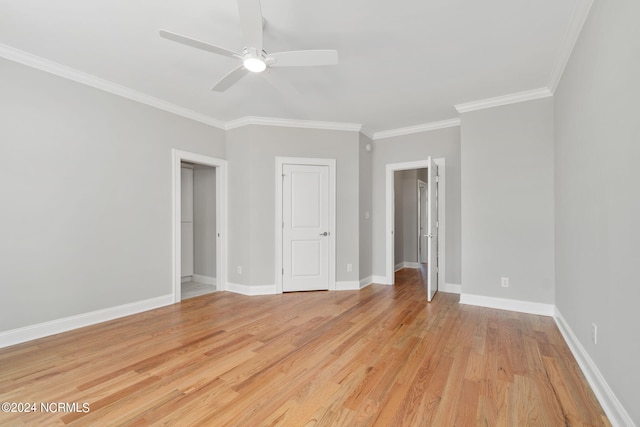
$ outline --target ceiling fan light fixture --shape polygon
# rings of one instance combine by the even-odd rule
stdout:
[[[257,73],[263,72],[266,68],[266,64],[262,59],[255,57],[248,57],[243,60],[243,64],[246,69],[252,72]]]

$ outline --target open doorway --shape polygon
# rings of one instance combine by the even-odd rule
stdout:
[[[174,227],[173,250],[173,285],[175,302],[219,290],[225,290],[226,275],[226,160],[177,150],[173,150],[173,223]]]
[[[424,234],[426,238],[427,256],[425,283],[427,290],[427,298],[430,302],[438,289],[444,287],[445,252],[445,162],[443,158],[434,159],[428,158],[424,160],[390,164],[386,164],[386,237],[385,241],[386,265],[385,283],[391,285],[395,283],[395,270],[402,268],[411,267],[416,269],[422,267],[419,261],[420,247],[419,236],[418,191],[418,169],[427,169],[427,176],[422,176],[421,180],[426,184],[427,204],[426,204],[428,232]],[[398,218],[396,200],[403,195],[399,181],[404,176],[410,176],[412,183],[408,186],[414,208],[408,210],[414,217],[408,221]],[[400,245],[395,237],[399,233],[409,236],[409,243]],[[409,248],[409,255],[404,249]],[[397,251],[401,252],[398,257]]]
[[[420,215],[426,215],[426,198],[427,193],[425,188],[424,195],[424,201],[420,200],[417,190],[419,182],[426,182],[428,171],[425,167],[416,169],[398,170],[394,172],[394,271],[404,268],[419,269],[421,260],[420,255]],[[426,264],[426,247],[423,260]],[[425,205],[421,208],[422,201]]]
[[[209,166],[182,161],[181,166],[181,295],[182,300],[214,292],[217,290],[216,279],[216,168]]]

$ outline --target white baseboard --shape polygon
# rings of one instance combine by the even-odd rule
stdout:
[[[396,272],[404,268],[409,268],[416,269],[420,268],[420,263],[416,262],[409,262],[405,261],[395,265],[394,270]]]
[[[162,296],[90,312],[41,323],[7,331],[0,332],[0,348],[9,346],[36,339],[95,324],[138,313],[169,305],[174,303],[174,296],[172,294]]]
[[[364,288],[372,284],[373,282],[373,277],[371,276],[369,276],[362,279],[360,279],[359,284],[360,289]]]
[[[192,276],[192,280],[195,282],[207,285],[211,285],[215,286],[216,284],[216,278],[214,277],[207,276],[195,274]]]
[[[277,294],[276,288],[276,284],[270,285],[250,285],[238,284],[230,282],[227,282],[225,289],[227,291],[249,296],[264,295],[270,295]]]
[[[181,279],[181,283],[183,283],[187,282],[192,281],[192,276],[182,276]]]
[[[462,292],[462,287],[460,284],[444,283],[442,287],[439,290],[443,292],[457,294],[461,294]]]
[[[371,277],[372,282],[376,284],[391,285],[391,284],[387,282],[387,280],[385,276],[381,276],[373,275]]]
[[[484,296],[467,294],[462,293],[460,297],[460,303],[465,304],[485,307],[512,311],[553,317],[555,313],[555,308],[553,304],[548,304],[525,301]]]
[[[554,319],[559,329],[598,400],[613,426],[635,426],[634,422],[615,395],[601,373],[564,318],[555,306]]]
[[[406,262],[406,260],[403,264],[403,268],[419,269],[420,267],[420,263],[416,262]]]
[[[338,290],[359,290],[360,288],[360,282],[358,281],[336,281],[336,285],[335,289]]]

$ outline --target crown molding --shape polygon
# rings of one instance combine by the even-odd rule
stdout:
[[[547,87],[510,94],[502,96],[464,103],[455,105],[456,110],[460,113],[464,113],[479,110],[505,105],[538,99],[552,96],[553,94]]]
[[[148,95],[118,84],[37,56],[12,47],[4,44],[0,44],[0,57],[68,79],[110,93],[162,110],[193,120],[222,129],[225,128],[224,122],[157,98]]]
[[[52,74],[147,105],[224,130],[228,130],[248,125],[269,125],[274,126],[361,132],[362,124],[348,123],[315,121],[246,116],[233,121],[225,122],[163,100],[145,94],[115,83],[43,58],[15,48],[0,43],[0,57]]]
[[[238,119],[226,122],[225,129],[230,130],[249,125],[259,125],[313,129],[330,130],[349,131],[360,132],[362,128],[362,124],[336,122],[314,121],[306,120],[288,119],[252,116],[246,116]]]
[[[446,120],[418,125],[408,127],[393,129],[385,131],[374,132],[370,139],[376,140],[393,137],[412,134],[446,128],[460,126],[461,122],[460,118],[455,118]]]
[[[367,137],[368,138],[373,141],[375,133],[370,131],[366,128],[363,125],[360,130],[360,133]]]
[[[593,4],[593,0],[580,0],[577,4],[572,15],[572,19],[561,46],[557,61],[552,71],[550,79],[549,87],[552,93],[555,93],[557,87],[565,70],[582,29],[588,17],[591,8]]]

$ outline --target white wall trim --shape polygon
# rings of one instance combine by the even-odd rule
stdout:
[[[500,106],[538,99],[552,96],[553,94],[549,88],[545,87],[501,96],[459,104],[454,106],[459,113],[463,113]]]
[[[226,290],[230,292],[249,296],[266,295],[274,295],[278,293],[276,290],[276,285],[247,285],[227,282],[226,286]]]
[[[373,282],[373,277],[371,276],[370,276],[360,279],[359,284],[360,289],[364,288],[372,284]]]
[[[363,125],[360,130],[360,134],[361,133],[373,141],[374,139],[375,132],[372,132],[370,131]]]
[[[525,301],[476,295],[461,293],[460,298],[460,303],[464,304],[512,311],[545,316],[554,316],[555,312],[553,304],[548,304]]]
[[[110,93],[168,112],[221,129],[225,129],[224,122],[194,111],[115,83],[40,57],[4,44],[0,44],[0,56],[12,61],[34,68]]]
[[[438,289],[442,291],[443,292],[457,294],[461,294],[462,292],[462,287],[460,284],[456,284],[448,283],[445,282],[441,288]]]
[[[577,2],[573,13],[571,22],[569,27],[560,46],[558,56],[550,78],[549,87],[552,93],[556,93],[555,92],[567,65],[579,36],[588,16],[594,0],[582,0]]]
[[[184,161],[216,168],[216,275],[217,283],[219,283],[218,290],[226,290],[222,285],[226,283],[227,271],[227,255],[228,251],[227,242],[227,209],[228,205],[227,196],[227,164],[226,160],[189,152],[173,149],[172,154],[172,259],[172,282],[174,293],[174,302],[179,302],[181,298],[181,162]]]
[[[206,276],[202,275],[194,274],[191,279],[195,282],[207,285],[211,285],[215,286],[217,281],[215,277]]]
[[[250,116],[247,116],[234,120],[230,121],[225,124],[225,129],[229,130],[249,125],[259,125],[287,127],[313,129],[334,130],[360,132],[362,128],[362,124],[351,123],[315,121],[277,118]]]
[[[557,307],[555,307],[554,318],[559,329],[598,400],[613,426],[633,426],[635,425],[630,416],[619,401],[601,373],[564,318],[561,314]]]
[[[283,278],[281,273],[283,266],[282,251],[282,233],[283,215],[282,206],[283,190],[282,173],[284,164],[311,165],[320,165],[329,167],[329,234],[328,238],[329,250],[329,279],[328,290],[336,290],[336,264],[337,260],[336,241],[336,222],[337,214],[336,210],[337,198],[336,163],[336,159],[283,157],[277,156],[275,160],[275,205],[276,209],[275,216],[275,265],[274,265],[276,288],[276,293],[283,293]]]
[[[146,311],[169,305],[173,303],[173,295],[169,294],[161,296],[108,308],[45,322],[16,329],[0,332],[0,348],[9,346],[56,334],[95,324]]]
[[[458,118],[451,119],[428,123],[412,126],[382,131],[375,132],[371,135],[365,134],[373,140],[377,140],[394,137],[412,134],[446,128],[460,126],[461,120]]]
[[[387,285],[392,285],[392,283],[388,283],[385,276],[372,275],[371,278],[372,282],[376,284]]]
[[[361,281],[337,281],[336,284],[336,290],[359,290],[361,289],[360,282]]]
[[[395,265],[394,272],[396,272],[403,268],[418,269],[420,268],[420,264],[417,262],[409,262],[405,261]]]

